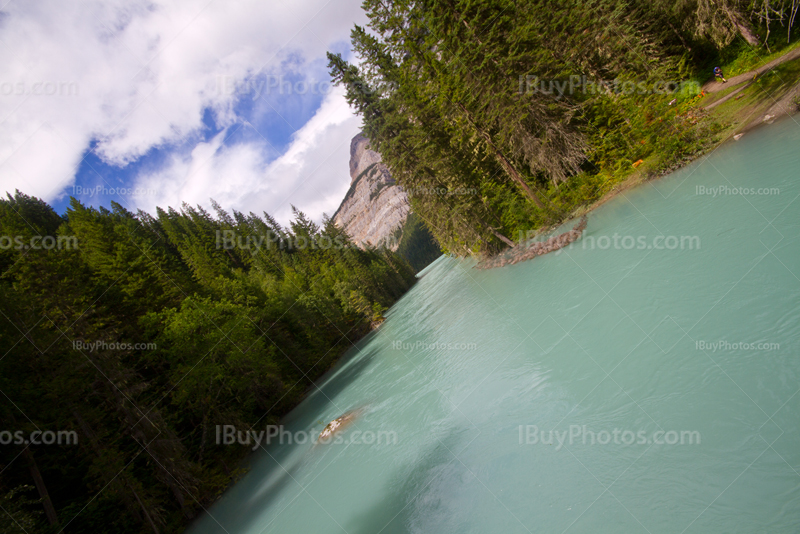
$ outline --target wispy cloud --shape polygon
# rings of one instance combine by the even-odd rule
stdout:
[[[185,155],[174,155],[163,168],[139,176],[134,187],[153,193],[135,199],[136,206],[152,212],[156,206],[177,206],[183,201],[193,204],[208,205],[210,196],[224,206],[259,214],[265,210],[284,223],[291,218],[291,203],[317,220],[325,212],[332,214],[344,196],[349,185],[348,164],[350,139],[360,130],[360,120],[353,115],[338,89],[326,97],[314,116],[294,135],[287,151],[276,159],[267,162],[263,157],[261,143],[255,142],[226,145],[223,141],[230,131],[251,126],[238,124],[229,127],[210,141],[197,144],[191,152]]]
[[[181,201],[207,203],[210,196],[236,209],[287,213],[290,201],[314,215],[335,208],[348,183],[346,142],[358,129],[358,123],[336,91],[315,97],[281,94],[275,86],[269,94],[255,94],[254,80],[320,80],[320,63],[326,49],[347,39],[352,22],[363,22],[359,0],[300,0],[265,2],[259,0],[231,2],[201,0],[184,2],[113,0],[77,2],[50,0],[30,2],[11,0],[0,19],[0,42],[4,47],[0,67],[0,191],[18,189],[52,201],[71,183],[90,145],[102,162],[122,168],[156,148],[167,151],[165,167],[133,177],[133,186],[145,184],[158,194],[121,199],[124,206],[151,209],[156,205],[176,205]],[[259,120],[264,113],[274,113],[273,123],[289,132],[299,127],[287,147],[276,147],[267,130],[270,124]],[[210,112],[220,133],[210,139],[197,133],[209,129],[204,117]],[[245,92],[224,90],[221,81],[235,87],[245,87]],[[254,101],[252,106],[241,105],[248,98]],[[276,150],[286,153],[274,160]]]

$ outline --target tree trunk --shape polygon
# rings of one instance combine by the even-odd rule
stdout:
[[[120,480],[131,492],[138,504],[147,521],[155,533],[159,534],[159,531],[152,517],[135,489],[127,477],[125,473],[119,473]],[[77,409],[73,408],[72,413],[78,422],[79,426],[88,439],[92,448],[98,456],[102,454],[101,448],[97,441],[96,436],[85,420],[78,411]]]
[[[198,463],[202,464],[207,435],[207,417],[205,413],[202,422],[202,426],[201,441],[199,451]]]
[[[737,28],[744,39],[752,46],[756,46],[759,44],[759,40],[747,24],[741,23],[737,24]]]
[[[489,227],[491,228],[489,228],[493,235],[494,235],[499,239],[511,247],[514,247],[516,244],[511,240],[502,234],[501,234],[495,230],[496,229]]]
[[[759,45],[759,41],[755,34],[746,20],[744,20],[740,14],[730,9],[726,9],[725,12],[732,25],[736,28],[739,33],[751,46],[755,46]]]
[[[482,129],[473,121],[470,113],[463,104],[460,103],[456,104],[465,115],[467,119],[473,127],[484,139],[491,148],[494,153],[496,158],[510,178],[520,186],[526,194],[540,209],[545,209],[544,205],[538,197],[506,157],[496,146],[487,132]]]
[[[787,41],[788,45],[791,41],[791,33],[792,27],[794,23],[796,15],[800,6],[800,1],[796,0],[792,0],[792,4],[790,14],[788,26]]]
[[[58,525],[58,520],[57,515],[45,483],[29,445],[26,445],[23,450],[23,454],[28,462],[30,473],[33,478],[44,508],[46,516],[50,525]],[[14,425],[18,424],[12,413],[11,420]]]
[[[129,490],[130,489],[141,508],[148,522],[155,533],[155,534],[159,534],[159,531],[148,511],[135,489],[128,483]]]
[[[517,182],[527,195],[540,209],[545,209],[544,205],[538,197],[524,180],[514,167],[500,150],[495,147],[489,136],[485,132],[481,132],[484,137],[495,152],[496,157],[503,167],[506,172],[513,180]]]
[[[691,47],[689,47],[678,30],[675,27],[668,19],[667,23],[672,30],[674,34],[678,37],[682,44],[685,49],[691,51]]]
[[[37,464],[29,447],[27,445],[24,450],[24,454],[29,464],[30,472],[41,499],[49,525],[58,525],[58,520],[56,512],[51,500],[44,481]]]

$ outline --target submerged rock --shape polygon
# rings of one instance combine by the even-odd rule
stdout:
[[[317,439],[317,443],[329,443],[335,436],[339,432],[351,424],[363,411],[363,409],[358,409],[347,412],[341,416],[331,421],[321,432]]]

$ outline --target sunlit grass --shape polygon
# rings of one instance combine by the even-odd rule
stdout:
[[[754,47],[741,43],[735,45],[741,49],[728,61],[723,60],[721,67],[726,78],[736,76],[756,69],[778,58],[800,46],[800,35],[793,37],[793,42],[786,45],[785,37],[770,43],[771,47],[770,51],[763,47]],[[728,54],[723,53],[723,58]]]

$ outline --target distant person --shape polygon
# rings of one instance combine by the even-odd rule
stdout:
[[[724,77],[721,68],[718,66],[714,68],[714,76],[719,79],[724,83],[728,82],[727,81]]]

